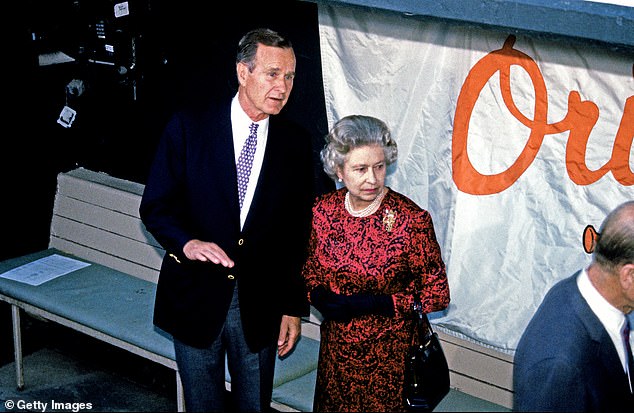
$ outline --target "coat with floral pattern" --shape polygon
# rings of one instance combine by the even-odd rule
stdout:
[[[402,396],[404,357],[410,341],[410,331],[413,321],[412,306],[414,294],[420,294],[424,312],[428,313],[445,309],[449,305],[450,297],[445,267],[436,237],[431,215],[402,194],[389,190],[377,211],[366,217],[354,217],[347,212],[343,204],[347,189],[343,188],[321,196],[313,206],[313,221],[308,258],[302,270],[308,293],[319,284],[339,294],[369,293],[374,294],[391,294],[396,314],[392,317],[377,315],[366,315],[347,321],[324,320],[321,325],[321,345],[314,407],[314,411],[400,411],[405,409]]]

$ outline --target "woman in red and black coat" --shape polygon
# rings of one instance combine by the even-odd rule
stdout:
[[[403,390],[405,355],[409,343],[411,325],[414,321],[412,306],[415,295],[420,296],[425,313],[446,309],[450,299],[445,267],[436,238],[431,215],[405,196],[385,186],[386,168],[397,159],[397,146],[384,122],[369,116],[351,115],[338,121],[326,138],[327,143],[321,153],[325,173],[342,184],[342,188],[320,197],[314,205],[312,231],[308,258],[303,270],[310,302],[322,314],[321,341],[314,407],[314,411],[404,411]]]

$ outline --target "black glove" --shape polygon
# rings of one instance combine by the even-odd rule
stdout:
[[[348,296],[343,296],[351,318],[357,317],[369,314],[373,314],[394,317],[394,307],[391,295],[383,294],[363,294],[361,293]]]
[[[347,321],[353,318],[369,314],[374,314],[388,316],[394,316],[394,308],[391,295],[383,294],[361,294],[345,295],[337,294],[327,289],[323,286],[319,286],[311,291],[310,296],[312,304],[322,315],[326,319],[343,321]]]
[[[310,300],[312,304],[322,315],[326,319],[336,320],[344,318],[346,315],[345,302],[340,299],[338,294],[336,294],[322,286],[318,286],[311,291],[310,296]]]

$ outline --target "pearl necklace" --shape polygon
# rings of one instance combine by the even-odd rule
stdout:
[[[382,200],[387,192],[386,188],[383,186],[381,193],[366,207],[359,211],[355,211],[352,206],[350,200],[350,195],[349,190],[345,196],[345,200],[344,204],[346,209],[349,214],[355,217],[366,217],[374,213],[379,207]]]

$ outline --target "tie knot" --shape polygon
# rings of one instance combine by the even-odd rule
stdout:
[[[259,125],[256,123],[251,123],[251,124],[249,128],[250,134],[252,136],[257,134],[257,130]]]

